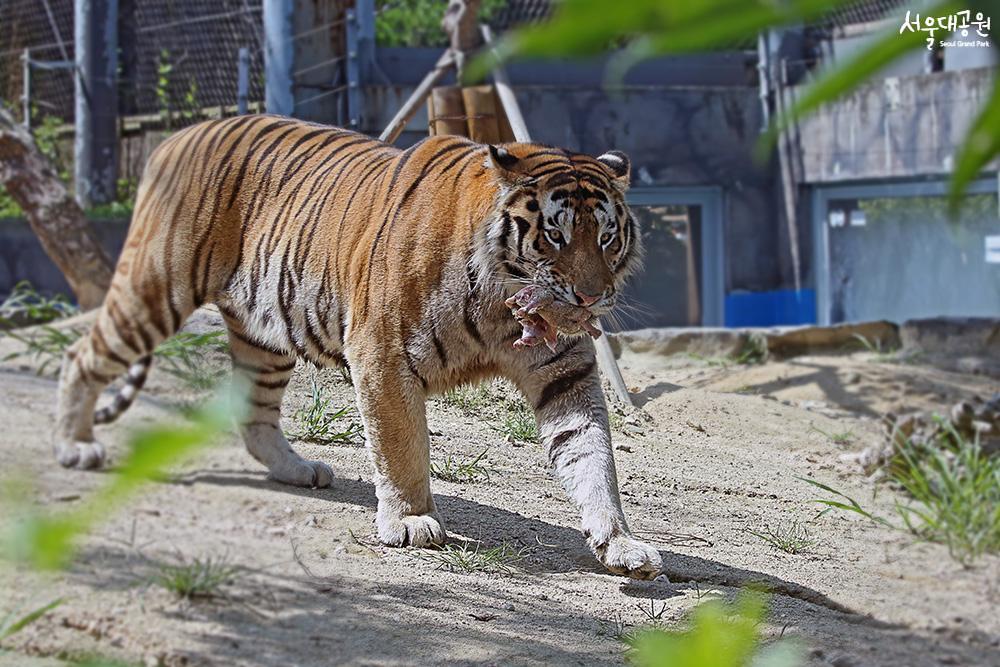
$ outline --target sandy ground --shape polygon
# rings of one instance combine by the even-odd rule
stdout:
[[[1000,559],[990,557],[965,570],[939,545],[923,544],[852,515],[831,512],[817,519],[816,490],[796,477],[810,477],[840,489],[887,517],[896,497],[883,487],[873,499],[873,486],[839,457],[879,438],[878,415],[899,405],[939,409],[960,398],[1000,391],[1000,382],[916,365],[889,363],[865,354],[805,357],[755,366],[734,366],[683,357],[647,358],[625,355],[623,372],[647,418],[620,425],[614,435],[623,500],[633,528],[661,549],[669,581],[634,582],[602,572],[576,528],[578,516],[548,472],[539,446],[509,441],[498,426],[504,415],[485,407],[470,414],[442,399],[430,401],[433,459],[471,459],[488,446],[489,481],[459,484],[433,480],[436,498],[452,539],[478,540],[484,549],[507,543],[526,553],[514,574],[456,573],[442,570],[415,550],[382,548],[372,537],[375,498],[362,445],[295,445],[303,455],[328,461],[339,478],[330,490],[298,489],[270,482],[233,436],[202,452],[126,507],[117,509],[82,543],[79,558],[67,572],[47,576],[7,565],[0,569],[0,615],[65,597],[65,604],[5,644],[0,665],[59,665],[58,659],[98,654],[152,665],[519,664],[617,664],[625,661],[620,631],[651,622],[674,625],[699,602],[761,580],[775,590],[766,635],[799,638],[811,665],[1000,665]],[[23,359],[0,363],[3,471],[36,486],[27,503],[58,511],[71,507],[108,478],[106,473],[62,470],[52,459],[47,435],[54,416],[55,380],[38,376]],[[206,557],[223,558],[243,570],[218,598],[187,602],[149,582],[162,565]],[[203,398],[161,371],[154,373],[148,390],[119,424],[98,431],[113,453],[121,454],[128,429],[171,418],[176,406]],[[787,555],[746,531],[785,527],[801,521],[816,542],[805,554]],[[301,365],[285,402],[286,431],[296,428],[291,415],[303,402],[315,370]],[[318,374],[338,406],[351,403],[353,392],[335,371]],[[8,530],[18,512],[7,498],[0,512],[0,529]],[[821,432],[851,434],[849,444],[837,444]],[[0,340],[0,357],[17,345]]]

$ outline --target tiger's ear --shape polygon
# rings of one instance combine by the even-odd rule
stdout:
[[[494,170],[499,180],[506,185],[524,185],[534,181],[525,171],[527,167],[521,159],[511,153],[505,147],[489,144],[488,148],[487,167]]]
[[[620,151],[614,150],[606,153],[596,158],[600,162],[609,168],[614,175],[613,183],[619,190],[623,191],[627,190],[630,184],[630,161],[626,154]]]

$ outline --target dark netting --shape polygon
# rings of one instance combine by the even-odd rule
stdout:
[[[264,100],[261,0],[172,0],[119,0],[119,102],[121,115],[158,115],[179,126],[236,105],[239,48],[246,47],[249,53],[249,103],[260,103]],[[31,100],[35,122],[48,115],[69,122],[73,120],[74,81],[72,69],[51,69],[49,63],[73,59],[73,0],[5,0],[0,3],[0,98],[20,116],[23,79],[22,54],[27,47],[34,63],[31,70]]]
[[[15,110],[16,116],[21,117],[23,85],[23,52],[29,48],[31,60],[38,61],[31,70],[31,101],[35,120],[48,115],[70,121],[73,116],[74,93],[73,70],[53,68],[52,64],[73,59],[73,0],[4,0],[0,5],[0,98],[6,106]]]
[[[835,27],[876,22],[889,18],[897,18],[902,21],[905,11],[903,0],[864,0],[846,4],[828,14],[819,24],[828,27]]]
[[[489,21],[494,30],[499,31],[525,24],[541,21],[549,17],[553,5],[552,0],[509,0],[503,8]]]
[[[237,102],[239,49],[246,48],[249,53],[249,101],[258,102],[264,99],[264,82],[261,9],[259,1],[237,0],[217,0],[211,3],[188,0],[169,2],[150,0],[124,1],[120,3],[119,17],[120,69],[120,111],[125,115],[159,114],[173,126],[195,122],[206,114],[235,107]]]

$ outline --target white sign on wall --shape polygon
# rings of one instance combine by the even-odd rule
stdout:
[[[984,238],[985,252],[985,261],[988,263],[996,263],[1000,264],[1000,235],[991,235]]]

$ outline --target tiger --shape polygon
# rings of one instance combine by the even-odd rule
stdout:
[[[642,579],[656,577],[662,566],[659,552],[630,533],[619,495],[608,418],[592,340],[585,335],[561,336],[556,347],[513,348],[522,330],[503,302],[526,284],[544,287],[563,303],[586,307],[595,317],[610,313],[627,279],[641,266],[640,230],[624,199],[630,180],[630,159],[618,150],[595,157],[536,143],[480,144],[459,136],[431,136],[404,150],[353,131],[273,115],[255,114],[202,122],[172,134],[149,156],[137,193],[132,221],[109,288],[90,330],[65,352],[59,381],[54,446],[59,464],[84,469],[101,467],[106,449],[94,438],[94,425],[110,423],[131,404],[146,378],[156,346],[177,331],[193,311],[206,304],[216,305],[226,325],[234,378],[249,387],[249,412],[237,429],[250,455],[268,469],[271,480],[303,487],[327,487],[335,481],[331,467],[320,461],[306,460],[294,451],[279,426],[282,398],[299,358],[321,367],[348,368],[370,460],[377,503],[374,522],[378,539],[388,546],[432,547],[446,542],[446,530],[431,491],[426,397],[463,385],[503,376],[512,382],[531,404],[549,465],[579,510],[581,530],[592,553],[610,572]],[[123,375],[124,384],[109,406],[95,409],[106,386]]]

